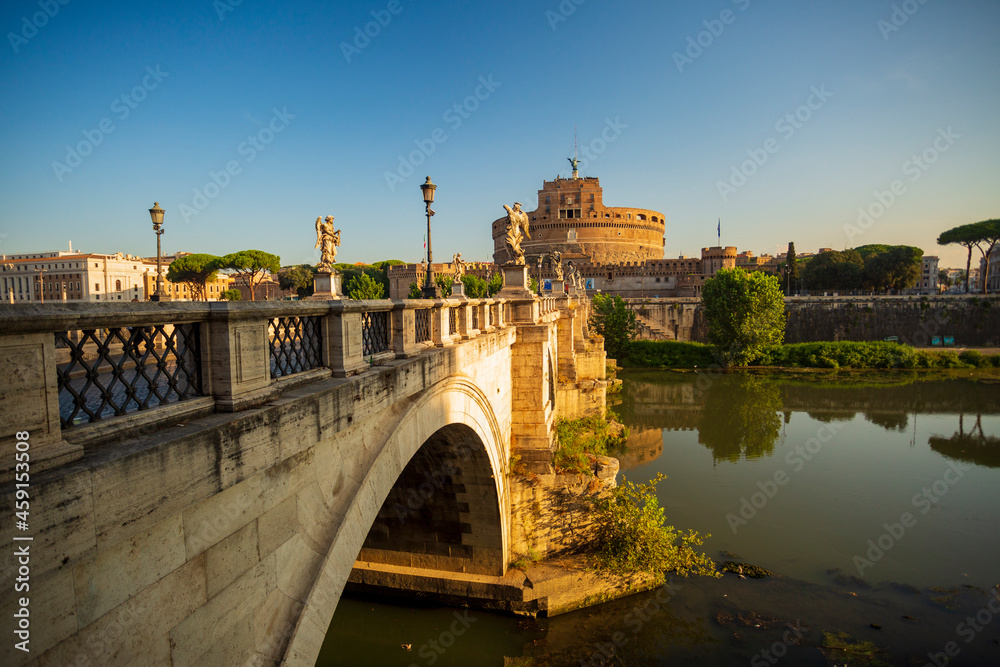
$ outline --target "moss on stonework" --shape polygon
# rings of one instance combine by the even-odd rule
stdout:
[[[606,456],[613,451],[623,446],[628,437],[628,429],[617,421],[617,416],[609,409],[604,417],[594,415],[575,420],[557,420],[556,425],[556,437],[558,446],[553,463],[558,472],[567,473],[588,474],[592,472],[596,456]]]

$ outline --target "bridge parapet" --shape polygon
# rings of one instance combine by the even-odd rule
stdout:
[[[347,377],[396,358],[410,358],[431,347],[446,347],[508,326],[509,303],[502,299],[444,299],[434,300],[205,303],[189,302],[109,304],[23,304],[0,307],[0,375],[7,380],[0,389],[2,435],[0,445],[13,444],[14,432],[31,431],[35,472],[80,459],[86,445],[139,429],[150,430],[167,423],[212,413],[239,411],[265,403],[287,388],[329,377]],[[0,479],[10,477],[11,470],[3,469]]]

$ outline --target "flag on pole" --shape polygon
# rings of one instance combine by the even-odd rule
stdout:
[[[423,239],[423,248],[425,251],[427,246],[426,239],[426,234],[424,234]]]
[[[719,218],[718,223],[717,232],[719,240],[720,246],[721,244],[721,218]]]

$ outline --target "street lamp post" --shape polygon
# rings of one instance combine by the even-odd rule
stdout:
[[[540,254],[537,261],[538,289],[538,293],[540,297],[543,293],[543,288],[542,269],[543,261],[545,256],[544,254]]]
[[[149,212],[157,239],[157,263],[156,290],[149,300],[156,301],[169,301],[169,297],[163,292],[161,261],[161,240],[160,238],[163,233],[162,225],[165,211],[159,207],[158,202],[154,202],[154,207],[148,210]]]
[[[425,183],[420,186],[422,191],[425,204],[425,209],[427,220],[427,265],[424,286],[422,290],[422,296],[426,299],[437,299],[442,297],[441,292],[439,287],[434,280],[432,269],[431,217],[436,213],[430,207],[434,200],[435,191],[437,186],[431,182],[431,176],[427,176]]]

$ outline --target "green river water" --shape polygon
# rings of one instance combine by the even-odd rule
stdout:
[[[734,375],[711,377],[702,373],[646,372],[626,374],[617,411],[631,432],[626,450],[618,453],[624,477],[641,482],[665,472],[657,493],[670,524],[712,534],[702,547],[714,560],[748,562],[776,573],[770,578],[674,579],[667,587],[550,619],[519,619],[486,612],[344,595],[331,625],[318,665],[841,665],[845,664],[944,665],[1000,665],[1000,529],[1000,384],[969,379],[920,380],[918,375],[877,375],[861,381]],[[870,641],[879,652],[860,655],[823,647],[825,633],[848,633],[851,643]]]

